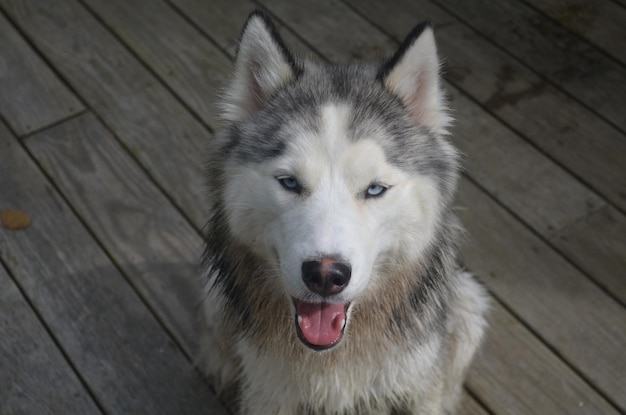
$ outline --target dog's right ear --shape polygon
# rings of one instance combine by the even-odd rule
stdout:
[[[242,31],[236,58],[234,74],[224,94],[222,117],[228,121],[239,121],[262,109],[277,89],[285,84],[295,80],[303,71],[285,45],[269,16],[260,11],[254,11],[249,17]]]

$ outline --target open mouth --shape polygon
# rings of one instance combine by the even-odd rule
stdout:
[[[293,298],[296,311],[295,320],[296,331],[300,340],[308,347],[314,350],[325,350],[335,346],[342,340],[347,319],[347,314],[350,303],[338,304],[322,302],[318,303],[306,302]]]

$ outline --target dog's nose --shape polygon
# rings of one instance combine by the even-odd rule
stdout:
[[[348,284],[351,276],[351,268],[349,264],[328,258],[323,258],[319,260],[305,261],[302,265],[302,278],[306,286],[313,292],[325,297],[340,293]]]

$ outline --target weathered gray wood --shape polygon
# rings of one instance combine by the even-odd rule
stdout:
[[[540,78],[484,39],[441,8],[425,0],[398,0],[386,3],[366,0],[362,1],[347,0],[359,11],[393,35],[399,42],[417,22],[426,19],[435,21],[436,38],[447,69],[446,74],[449,81],[469,94],[568,169],[591,185],[600,193],[622,208],[626,208],[626,178],[623,161],[626,157],[626,143],[623,134],[603,121],[570,98],[544,83]],[[546,216],[559,215],[558,211],[545,212]],[[455,131],[460,134],[464,128],[460,128]],[[472,157],[478,153],[468,152]]]
[[[27,44],[4,17],[0,13],[0,113],[18,135],[23,135],[70,116],[79,112],[84,109],[80,102],[46,65],[43,61]]]
[[[202,0],[167,0],[172,4],[217,44],[228,53],[231,58],[235,56],[241,31],[247,18],[252,11],[260,8],[258,4],[248,0],[213,0],[209,2]],[[282,38],[288,46],[299,45],[297,52],[304,54],[305,50],[310,54],[316,53],[303,46],[301,41],[292,30],[284,25],[278,19],[273,22],[279,30]]]
[[[467,383],[472,391],[496,414],[508,414],[512,413],[541,415],[548,414],[617,414],[618,412],[565,364],[548,351],[545,345],[536,338],[499,304],[494,303],[489,319],[490,327],[484,344],[472,366]]]
[[[211,412],[220,413],[220,407],[199,375],[114,265],[92,238],[19,145],[9,136],[3,133],[0,137],[0,185],[3,203],[26,211],[33,219],[32,226],[21,232],[0,231],[1,257],[47,325],[104,410],[109,413],[158,413],[167,414]],[[93,167],[88,158],[80,164],[86,175]],[[69,136],[58,138],[59,145],[81,131],[66,131]],[[27,141],[34,144],[40,136],[31,136]],[[137,221],[147,220],[141,215],[135,215]],[[155,281],[154,289],[158,290],[160,281]],[[97,180],[89,186],[99,186]],[[154,243],[168,243],[163,239]]]
[[[493,42],[523,61],[532,68],[617,125],[622,131],[626,130],[626,111],[623,111],[623,104],[626,100],[626,72],[622,66],[576,36],[557,25],[545,16],[533,10],[521,2],[513,0],[495,2],[488,0],[482,0],[469,2],[462,0],[437,0],[436,2],[479,31]]]
[[[468,394],[464,392],[461,399],[458,410],[458,415],[488,415],[488,412],[473,398]]]
[[[202,0],[171,0],[170,2],[173,4],[201,29],[206,33],[232,57],[235,55],[240,34],[247,17],[257,6],[252,1],[244,0],[231,1],[229,0],[213,0],[209,2]]]
[[[603,200],[573,177],[492,117],[454,88],[448,90],[456,125],[452,129],[452,141],[464,154],[463,164],[469,176],[514,212],[539,233],[546,236],[552,235],[556,231],[581,220],[606,205]]]
[[[101,124],[91,115],[85,115],[26,139],[27,146],[107,250],[167,328],[171,331],[189,355],[197,353],[194,328],[201,299],[201,283],[197,266],[202,250],[202,239],[148,178]]]
[[[354,13],[345,5],[339,2],[318,1],[314,2],[273,0],[259,2],[286,23],[292,30],[296,30],[307,42],[327,59],[337,62],[344,62],[370,60],[379,60],[393,52],[397,45],[393,39],[379,32],[374,32],[369,24]]]
[[[0,263],[0,410],[3,415],[32,414],[52,415],[57,414],[75,414],[79,415],[100,413],[98,408],[38,319],[12,280]],[[0,125],[0,135],[7,134]],[[0,200],[0,209],[4,208],[4,202]],[[0,233],[9,231],[0,228]]]
[[[93,107],[159,184],[200,228],[205,222],[206,218],[202,210],[204,198],[200,168],[202,164],[204,143],[212,137],[134,57],[81,6],[73,0],[52,0],[44,2],[33,0],[0,0],[0,3],[37,46],[74,87],[86,102]]]
[[[586,272],[592,275],[614,295],[620,299],[622,303],[626,303],[626,217],[611,207],[606,207],[588,218],[561,231],[552,238],[553,243]]]
[[[468,181],[463,180],[458,204],[464,207],[458,213],[470,236],[469,241],[464,247],[463,252],[467,265],[480,276],[497,296],[523,319],[548,343],[624,410],[626,406],[626,391],[623,387],[623,375],[626,369],[626,310],[605,294],[572,266]]]
[[[30,38],[36,46],[73,87],[76,92],[91,105],[100,102],[115,102],[120,94],[128,94],[142,89],[154,81],[146,75],[146,71],[113,39],[112,35],[94,21],[93,17],[73,0],[64,1],[54,0],[44,2],[33,0],[1,0],[0,5]]]
[[[207,216],[204,208],[206,199],[205,180],[203,173],[203,164],[206,159],[206,144],[213,136],[161,85],[156,84],[129,95],[120,95],[116,102],[96,105],[94,109],[103,119],[106,124],[124,144],[133,157],[137,159],[174,202],[190,219],[199,230],[207,222]]]
[[[624,41],[626,37],[626,8],[610,0],[599,0],[582,2],[571,0],[530,0],[529,3],[538,8],[568,29],[587,39],[622,62],[626,64],[626,51],[624,47]]]
[[[141,0],[129,2],[124,0],[113,0],[109,1],[87,0],[86,2],[127,45],[167,84],[208,124],[215,124],[217,108],[214,104],[216,95],[222,87],[231,68],[231,64],[228,58],[163,1]]]

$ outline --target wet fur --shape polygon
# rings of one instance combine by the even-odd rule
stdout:
[[[204,261],[207,283],[203,328],[202,368],[219,391],[237,388],[239,409],[242,414],[433,414],[452,413],[458,401],[464,376],[485,329],[486,295],[470,274],[459,268],[456,254],[460,228],[449,207],[457,180],[457,154],[444,138],[449,120],[438,84],[430,106],[402,97],[402,93],[390,94],[394,86],[384,83],[424,30],[430,30],[427,25],[418,26],[391,59],[380,66],[329,65],[300,61],[292,57],[266,16],[257,12],[248,20],[239,54],[246,56],[246,31],[275,45],[266,52],[274,58],[268,68],[254,68],[257,79],[248,86],[244,67],[237,65],[235,77],[224,98],[226,126],[212,145],[207,171],[210,193],[208,234]],[[426,206],[428,237],[413,236],[376,259],[367,288],[353,301],[344,339],[329,351],[315,352],[303,346],[296,334],[293,309],[278,266],[250,241],[234,236],[227,184],[243,165],[261,164],[284,153],[289,139],[281,135],[312,131],[319,135],[320,109],[326,102],[354,102],[346,129],[357,138],[369,129],[381,129],[381,136],[396,136],[396,143],[377,141],[390,164],[409,175],[429,177],[423,191],[434,196],[432,206]],[[254,216],[255,206],[233,208]],[[298,126],[284,127],[296,119]]]

